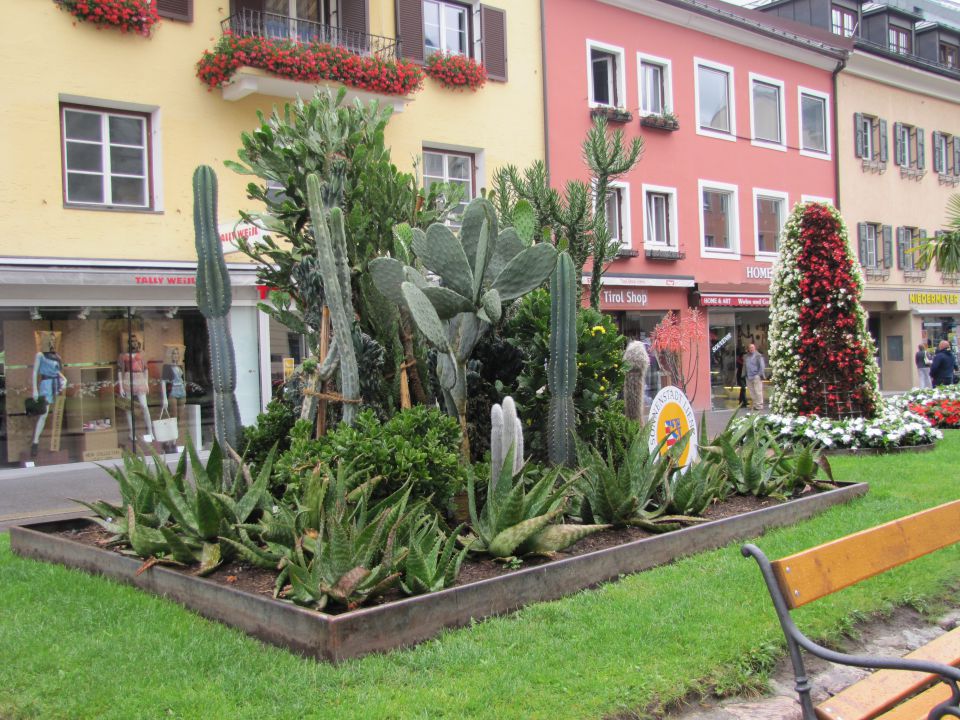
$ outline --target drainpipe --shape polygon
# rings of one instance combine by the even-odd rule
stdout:
[[[541,16],[540,21],[541,43],[541,65],[542,87],[543,111],[544,155],[544,162],[548,185],[550,178],[550,157],[549,152],[550,148],[549,137],[548,114],[547,95],[548,97],[547,84],[547,61],[545,9],[545,0],[540,0],[540,10]]]
[[[833,100],[832,106],[833,124],[833,147],[835,194],[834,202],[837,209],[841,210],[840,187],[840,176],[839,153],[838,140],[839,142],[839,117],[838,76],[840,72],[844,69],[847,63],[846,56],[838,62],[838,63],[832,74]]]

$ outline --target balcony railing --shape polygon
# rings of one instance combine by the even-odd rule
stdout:
[[[222,30],[241,37],[259,37],[276,40],[286,40],[303,43],[321,43],[344,48],[358,55],[372,55],[384,60],[397,59],[399,44],[397,40],[322,24],[318,22],[245,8],[222,21]]]

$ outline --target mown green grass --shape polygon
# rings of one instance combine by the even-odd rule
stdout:
[[[740,556],[739,544],[695,556],[600,588],[445,634],[416,648],[329,666],[263,645],[232,629],[207,621],[167,601],[87,574],[16,557],[10,552],[8,536],[0,534],[0,718],[338,718],[546,718],[659,717],[663,707],[692,694],[714,691],[728,693],[761,688],[784,643],[755,563]],[[871,482],[869,495],[795,526],[769,533],[757,542],[773,558],[959,497],[960,433],[949,433],[933,453],[832,459],[838,479]],[[799,610],[797,621],[813,635],[831,642],[850,630],[856,620],[906,603],[921,607],[950,595],[951,585],[960,575],[960,549],[950,548]]]

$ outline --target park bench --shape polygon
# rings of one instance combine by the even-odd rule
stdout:
[[[858,656],[832,651],[813,642],[798,629],[789,612],[837,591],[960,541],[960,503],[959,499],[771,562],[755,544],[743,545],[742,553],[758,562],[787,641],[804,720],[933,720],[945,717],[960,717],[960,669],[951,666],[960,664],[960,627],[901,658]],[[878,670],[814,707],[811,697],[811,686],[805,670],[801,649],[833,663]]]

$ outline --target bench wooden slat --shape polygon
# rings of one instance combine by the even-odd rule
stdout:
[[[879,670],[842,691],[819,705],[816,709],[817,716],[823,720],[867,720],[879,716],[936,679],[936,676],[927,673],[896,670]],[[952,665],[960,665],[960,627],[936,638],[922,647],[904,656],[909,659],[934,661]]]
[[[881,716],[877,720],[927,720],[930,710],[937,705],[951,697],[951,689],[944,683],[939,683],[923,693],[900,705],[893,710]]]
[[[800,552],[773,562],[772,566],[789,607],[796,608],[863,580],[956,542],[960,541],[960,499]]]

